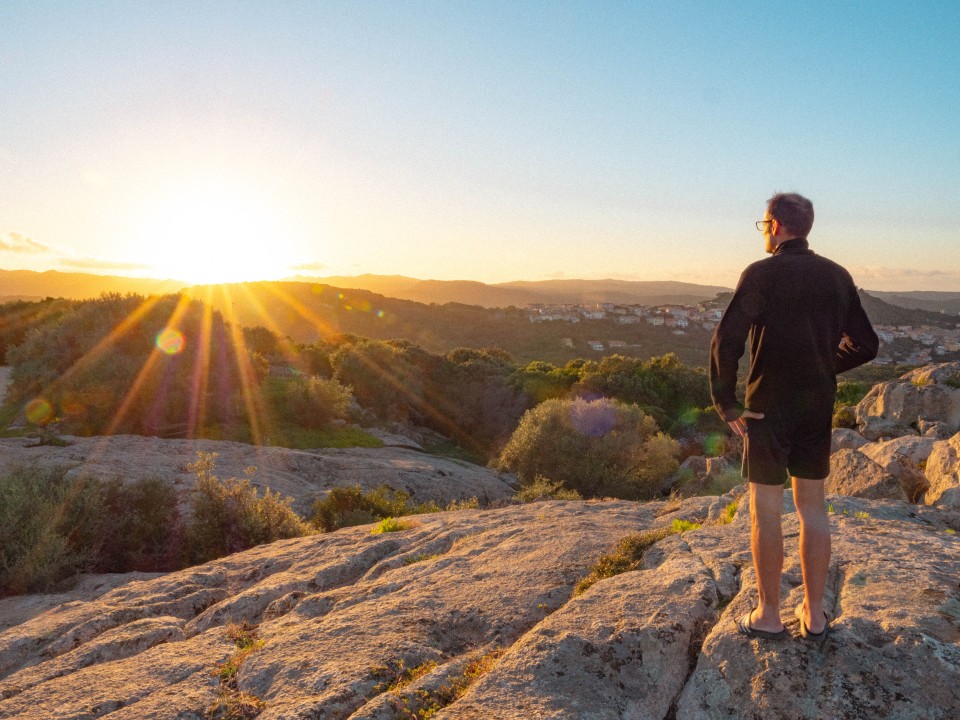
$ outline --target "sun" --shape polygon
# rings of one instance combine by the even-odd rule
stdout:
[[[275,279],[290,274],[290,267],[294,264],[279,214],[272,211],[264,199],[251,192],[219,185],[195,183],[179,187],[150,203],[150,209],[144,213],[139,235],[142,259],[157,277],[179,279],[194,284],[210,284]]]

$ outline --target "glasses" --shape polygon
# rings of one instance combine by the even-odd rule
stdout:
[[[773,219],[768,219],[766,220],[762,220],[756,221],[755,225],[758,231],[764,232],[765,228],[764,226],[768,224],[773,222]]]

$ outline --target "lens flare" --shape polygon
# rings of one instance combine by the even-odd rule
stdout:
[[[27,403],[25,407],[25,413],[28,420],[32,423],[39,425],[49,422],[53,416],[53,409],[50,403],[46,400],[42,398],[36,398]]]
[[[613,430],[617,422],[616,408],[606,400],[598,400],[590,403],[579,399],[570,407],[570,421],[574,428],[581,433],[589,437],[603,437]]]
[[[167,355],[174,355],[180,353],[183,349],[185,342],[183,334],[176,330],[168,328],[160,332],[156,337],[155,343],[157,348]]]
[[[383,318],[385,314],[383,310],[379,310],[376,312],[376,316],[379,318]]]
[[[715,432],[707,435],[704,441],[704,450],[708,456],[716,456],[723,450],[724,440],[724,436],[719,433]]]

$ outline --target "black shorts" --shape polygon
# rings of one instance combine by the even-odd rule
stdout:
[[[802,413],[766,414],[763,419],[744,418],[747,430],[745,441],[743,474],[749,482],[767,485],[783,485],[789,477],[812,479],[825,479],[830,473],[830,461],[832,408]]]

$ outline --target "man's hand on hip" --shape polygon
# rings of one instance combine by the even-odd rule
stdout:
[[[763,419],[766,416],[762,413],[758,413],[747,410],[745,410],[740,417],[733,421],[730,421],[728,424],[735,433],[741,437],[746,437],[746,427],[745,418]]]

